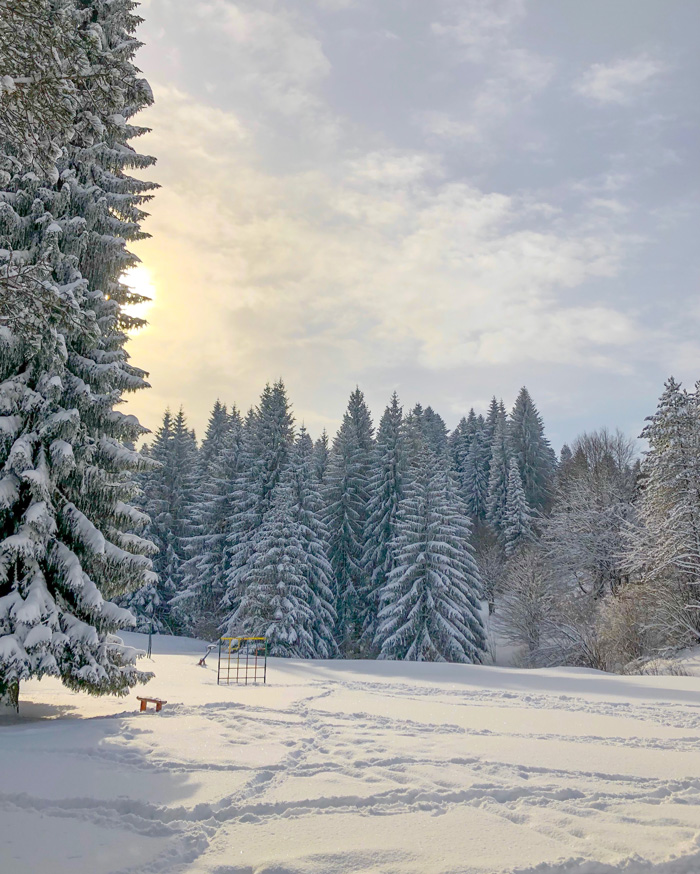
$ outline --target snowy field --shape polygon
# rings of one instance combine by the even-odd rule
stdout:
[[[205,670],[195,665],[202,646],[182,639],[155,638],[152,668],[157,675],[146,691],[169,701],[161,714],[138,714],[135,693],[127,699],[93,699],[67,692],[53,680],[23,685],[22,716],[0,724],[0,871],[4,874],[106,874],[110,872],[215,872],[219,874],[415,874],[484,872],[691,874],[700,872],[700,677],[617,677],[579,669],[527,671],[505,668],[400,663],[271,661],[267,687],[217,687],[215,657]]]

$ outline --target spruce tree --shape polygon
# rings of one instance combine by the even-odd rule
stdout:
[[[546,509],[552,497],[553,479],[556,469],[556,456],[544,434],[543,420],[524,386],[520,391],[510,416],[508,435],[511,455],[517,460],[524,491],[527,501],[532,508],[538,511]]]
[[[132,60],[138,44],[133,35],[139,21],[127,0],[55,6],[72,19],[69,37],[79,47],[81,67],[96,73],[83,76],[77,89],[63,63],[59,38],[42,46],[67,75],[59,87],[70,90],[66,118],[53,127],[38,122],[39,140],[20,153],[33,136],[0,126],[0,238],[0,284],[4,290],[0,329],[0,416],[4,417],[0,450],[0,699],[16,705],[20,681],[31,676],[56,675],[69,687],[97,694],[122,693],[147,676],[135,670],[134,653],[121,645],[113,633],[131,624],[130,613],[108,601],[151,582],[151,543],[140,536],[146,518],[130,505],[136,493],[135,477],[149,462],[128,447],[145,433],[135,418],[116,411],[124,393],[146,387],[145,373],[128,362],[125,331],[143,324],[124,310],[124,305],[141,300],[120,280],[124,271],[138,261],[125,246],[143,237],[140,224],[151,184],[129,177],[130,168],[147,168],[154,160],[139,155],[128,143],[142,132],[129,119],[153,99]],[[22,165],[46,145],[47,163],[37,160],[29,174]],[[33,112],[33,92],[28,88],[22,98]],[[12,254],[21,250],[21,264]]]
[[[332,448],[327,471],[324,493],[325,507],[325,520],[329,533],[329,554],[336,582],[337,638],[345,654],[356,654],[362,629],[363,606],[361,598],[367,587],[363,556],[369,496],[369,479],[373,447],[373,429],[370,414],[361,391],[357,388],[351,395],[346,413]]]
[[[399,504],[404,494],[404,482],[406,471],[406,455],[402,431],[403,415],[395,392],[380,421],[369,486],[370,499],[368,504],[363,561],[368,581],[368,589],[362,600],[364,609],[363,624],[363,650],[369,651],[375,638],[380,595],[394,566],[394,549],[397,533],[397,516]]]
[[[448,432],[444,421],[441,416],[428,405],[417,418],[419,418],[422,433],[428,447],[437,457],[441,457],[446,453],[448,446]],[[419,404],[414,411],[420,410]]]
[[[292,489],[285,481],[275,491],[261,524],[253,532],[250,547],[250,556],[238,576],[240,595],[236,609],[227,621],[226,634],[239,636],[263,636],[267,638],[268,652],[274,656],[305,658],[315,658],[314,621],[306,569],[308,558],[295,511]]]
[[[489,490],[489,482],[486,475],[484,444],[486,438],[483,429],[475,434],[470,446],[465,465],[462,489],[467,512],[475,522],[486,520],[486,507]]]
[[[196,508],[196,523],[198,530],[195,553],[187,561],[186,589],[181,598],[181,609],[190,616],[190,626],[195,635],[207,638],[214,637],[222,620],[221,601],[225,592],[228,567],[228,538],[231,519],[234,514],[234,492],[240,472],[243,421],[235,405],[230,413],[217,401],[211,415],[207,432],[200,451],[200,485]]]
[[[137,630],[144,631],[151,629],[160,633],[174,633],[185,629],[183,619],[173,607],[172,601],[182,590],[186,574],[185,565],[188,555],[188,546],[193,533],[193,514],[197,481],[197,447],[194,434],[189,430],[184,412],[181,408],[175,418],[167,409],[148,454],[159,466],[143,476],[144,509],[151,520],[145,532],[158,549],[153,561],[158,578],[157,584],[151,583],[126,598],[125,603],[137,617]]]
[[[462,491],[462,496],[466,502],[469,497],[469,480],[471,473],[468,469],[470,448],[480,427],[473,407],[469,412],[468,417],[461,419],[456,429],[450,434],[449,442],[452,464]]]
[[[507,492],[510,464],[510,458],[505,410],[499,407],[492,442],[491,457],[489,468],[489,481],[486,514],[486,520],[500,539],[502,539],[507,507]]]
[[[325,427],[320,436],[316,441],[314,445],[314,473],[318,484],[322,486],[325,482],[330,452],[328,435]]]
[[[256,534],[262,525],[289,463],[289,455],[293,440],[293,417],[283,382],[281,380],[271,386],[267,385],[262,394],[259,406],[247,415],[242,432],[239,455],[239,473],[234,483],[231,496],[232,508],[226,555],[226,589],[221,605],[228,613],[227,623],[230,627],[231,617],[235,615],[247,584],[246,566],[253,557]]]
[[[510,556],[526,545],[535,542],[534,521],[534,514],[528,503],[524,492],[517,461],[514,457],[510,463],[509,477],[508,481],[506,509],[503,526],[503,539],[506,555]]]
[[[470,526],[456,489],[448,474],[439,464],[436,468],[434,454],[424,446],[414,452],[405,495],[399,506],[395,564],[381,593],[381,605],[376,641],[381,658],[420,661],[482,662],[485,652],[485,635],[480,613],[481,583],[469,541]]]
[[[332,568],[328,556],[328,533],[322,518],[323,504],[314,469],[314,446],[303,425],[290,456],[289,478],[292,495],[292,504],[298,529],[297,536],[302,544],[305,557],[303,571],[307,579],[308,591],[308,602],[313,615],[311,627],[314,658],[330,658],[336,656],[338,651],[334,636],[337,618],[334,605],[335,587]]]

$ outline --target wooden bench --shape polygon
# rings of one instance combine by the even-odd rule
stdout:
[[[162,708],[167,702],[167,701],[158,698],[144,697],[140,696],[136,696],[141,703],[140,708],[140,712],[146,711],[148,703],[152,703],[156,705],[155,706],[156,712],[160,712]]]

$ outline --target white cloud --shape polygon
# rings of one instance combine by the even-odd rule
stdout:
[[[199,105],[174,89],[158,88],[156,105],[147,120],[154,130],[145,145],[161,157],[159,179],[164,185],[154,202],[148,228],[155,237],[138,248],[158,290],[150,315],[152,327],[133,341],[133,357],[152,371],[158,407],[181,396],[200,420],[216,393],[252,400],[264,381],[284,373],[292,386],[310,380],[343,383],[382,368],[418,366],[435,371],[463,366],[520,365],[529,361],[615,367],[616,355],[640,336],[633,319],[611,306],[570,297],[587,278],[615,276],[626,242],[614,229],[614,210],[605,210],[590,227],[586,215],[564,221],[558,210],[537,199],[491,193],[444,178],[440,161],[430,154],[395,149],[375,150],[349,160],[340,160],[330,169],[272,175],[257,167],[254,140],[236,116]],[[154,395],[133,402],[154,404]]]
[[[651,81],[666,70],[666,66],[660,60],[644,54],[634,57],[622,59],[607,64],[601,63],[593,64],[574,85],[575,91],[580,95],[603,104],[623,104],[633,101],[649,85]]]
[[[482,61],[496,50],[505,48],[508,44],[509,34],[515,22],[521,20],[525,13],[524,0],[492,0],[488,2],[481,0],[460,0],[448,4],[448,13],[445,20],[432,23],[432,32],[441,37],[446,37],[456,42],[462,47],[469,59],[477,62]]]
[[[496,127],[511,120],[525,108],[532,97],[544,90],[553,78],[555,66],[552,60],[516,44],[516,25],[524,18],[525,8],[523,0],[503,0],[486,3],[480,0],[448,4],[444,17],[430,26],[433,34],[454,50],[447,54],[459,65],[466,61],[480,68],[479,84],[457,113],[440,110],[425,111],[416,118],[428,136],[449,141],[482,143],[490,138]]]

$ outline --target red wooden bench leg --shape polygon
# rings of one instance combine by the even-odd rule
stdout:
[[[157,702],[156,705],[156,712],[160,712],[162,708],[162,704],[161,702]]]
[[[145,699],[141,701],[140,712],[146,711],[147,707],[147,703]]]

